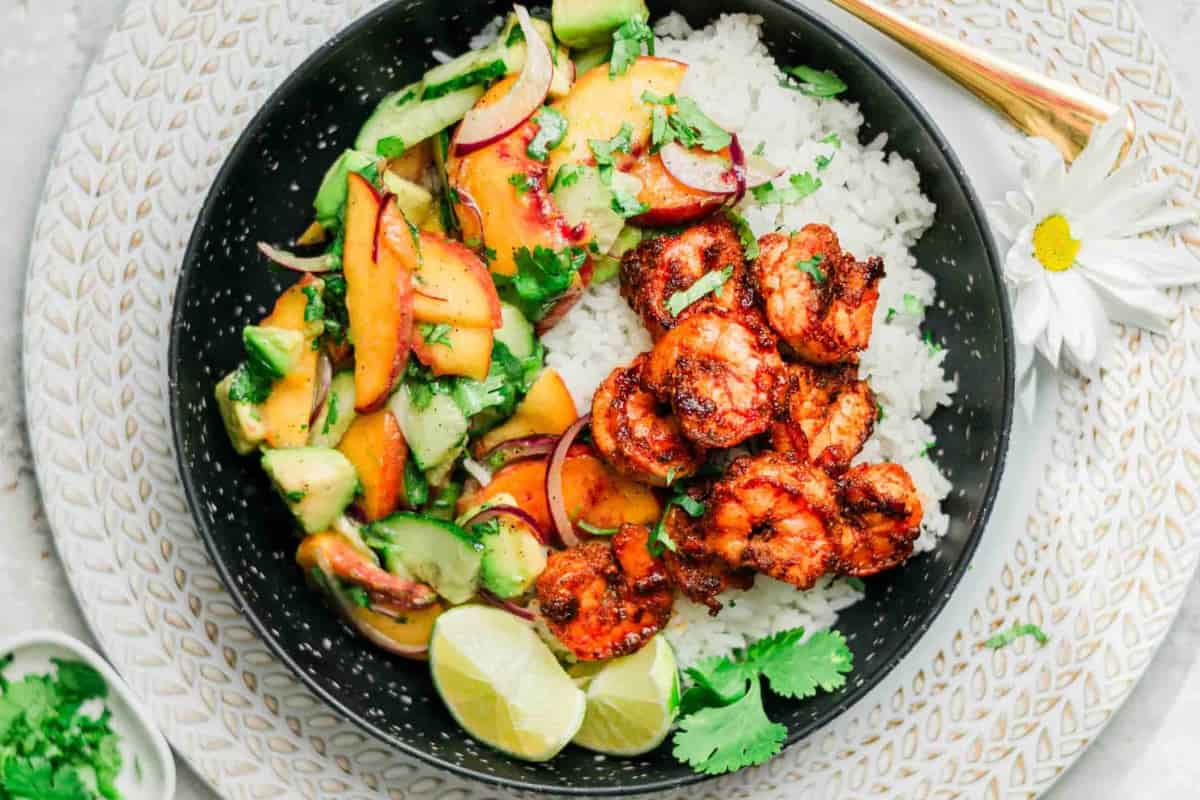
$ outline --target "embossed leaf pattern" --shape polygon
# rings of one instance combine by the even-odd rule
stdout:
[[[166,413],[167,324],[182,250],[207,187],[243,126],[273,88],[327,37],[378,2],[289,0],[271,4],[209,0],[133,0],[90,76],[64,133],[35,233],[25,321],[29,414],[43,497],[76,593],[107,651],[183,754],[228,797],[418,798],[495,795],[389,752],[332,714],[269,655],[230,602],[193,529],[176,473]],[[875,694],[827,728],[765,766],[704,786],[706,797],[765,793],[820,797],[1006,797],[1035,795],[1064,771],[1125,699],[1169,625],[1197,562],[1200,449],[1200,391],[1191,350],[1200,342],[1200,305],[1191,291],[1168,338],[1125,332],[1111,369],[1097,382],[1063,381],[1050,452],[1024,530],[999,532],[1010,539],[1000,576],[961,623],[938,625],[939,642],[903,665],[889,695]],[[1133,106],[1140,126],[1136,149],[1179,180],[1179,202],[1194,202],[1200,191],[1200,143],[1159,54],[1125,0],[1017,0],[985,2],[890,0],[900,11]],[[1043,649],[1026,640],[994,652],[978,644],[1015,621],[1037,623],[1053,637]],[[1200,254],[1200,230],[1182,236]]]

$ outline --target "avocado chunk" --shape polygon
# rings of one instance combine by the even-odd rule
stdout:
[[[368,153],[352,150],[345,150],[333,164],[325,174],[313,203],[317,221],[327,229],[336,229],[341,227],[341,219],[348,193],[348,176],[350,172],[364,170],[376,161],[376,157]]]
[[[336,447],[356,417],[355,404],[356,397],[353,370],[346,370],[333,375],[326,400],[321,412],[311,426],[309,442],[310,446],[331,448]]]
[[[374,549],[382,551],[385,568],[394,574],[413,577],[431,586],[436,592],[450,603],[461,604],[472,598],[478,590],[482,546],[456,524],[409,512],[399,512],[369,525],[366,536],[367,543]]]
[[[609,62],[611,50],[611,41],[609,43],[577,52],[573,58],[576,76],[580,76],[596,67]]]
[[[301,447],[286,449],[268,449],[263,452],[262,466],[290,510],[306,533],[316,533],[328,529],[338,518],[354,498],[358,484],[357,473],[351,462],[340,452],[331,448]]]
[[[571,226],[587,223],[600,253],[606,253],[613,245],[625,226],[625,218],[614,209],[614,190],[636,197],[643,187],[641,181],[634,176],[618,171],[613,171],[609,183],[605,183],[596,167],[581,165],[564,165],[554,180],[551,191],[557,206]]]
[[[255,450],[266,436],[266,429],[257,406],[249,402],[233,400],[230,396],[231,387],[237,374],[236,369],[218,383],[215,390],[215,398],[230,441],[237,453],[244,456]]]
[[[546,550],[533,531],[519,520],[508,516],[499,516],[468,529],[468,533],[477,538],[482,546],[480,579],[483,586],[503,600],[524,595],[547,566]],[[488,502],[469,510],[459,518],[460,524],[465,524],[482,511],[495,506],[518,506],[516,499],[510,494],[498,494]]]
[[[590,48],[609,42],[614,31],[627,21],[634,18],[645,20],[650,16],[644,0],[552,0],[552,22],[554,33],[560,41],[572,48]]]
[[[260,373],[276,379],[284,377],[290,370],[305,344],[303,333],[294,330],[272,327],[246,326],[243,331],[243,341],[248,359]]]

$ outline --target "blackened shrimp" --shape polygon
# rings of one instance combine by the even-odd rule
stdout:
[[[627,253],[621,262],[621,290],[630,305],[642,318],[652,337],[656,340],[688,316],[712,308],[723,308],[738,315],[754,313],[755,297],[749,283],[741,241],[735,227],[723,216],[714,216],[706,222],[692,226],[679,233],[653,237]],[[677,293],[686,291],[698,280],[710,273],[730,268],[730,277],[716,290],[674,314],[667,302]]]
[[[796,451],[816,465],[833,473],[846,469],[872,433],[878,411],[873,392],[865,381],[858,379],[854,366],[827,368],[791,364],[787,369],[786,402],[779,419],[772,427],[771,436],[774,449],[780,452]]]
[[[706,548],[734,568],[749,567],[802,589],[810,589],[821,576],[833,570],[838,554],[829,527],[839,519],[836,486],[829,476],[792,455],[766,452],[737,459],[710,493],[706,513],[702,520]]]
[[[716,597],[729,588],[748,590],[753,586],[754,572],[747,569],[734,569],[707,549],[701,525],[678,506],[671,505],[666,512],[665,532],[675,548],[663,550],[663,560],[671,581],[689,600],[707,605],[714,616],[723,605]]]
[[[825,225],[809,225],[789,237],[781,233],[771,233],[759,239],[760,253],[752,269],[769,324],[802,359],[815,364],[835,364],[855,361],[858,352],[867,348],[871,335],[873,317],[878,300],[878,283],[884,275],[884,264],[878,257],[861,262],[842,250],[835,232]]]
[[[781,381],[783,365],[772,335],[746,325],[729,312],[713,310],[692,315],[670,331],[655,345],[644,372],[645,385],[671,406],[678,418],[684,435],[702,447],[729,448],[765,431],[773,420],[773,401]]]
[[[593,400],[591,429],[594,443],[604,458],[617,469],[630,477],[652,485],[665,486],[673,480],[692,477],[703,462],[705,450],[690,443],[682,434],[679,422],[642,383],[642,373],[649,356],[642,354],[627,367],[615,369],[597,390]]]
[[[536,584],[536,593],[542,615],[551,631],[578,659],[587,661],[606,659],[634,652],[667,624],[671,614],[674,594],[661,560],[651,556],[647,547],[649,532],[644,526],[623,525],[610,541],[595,540],[552,554]]]
[[[837,571],[842,574],[860,577],[874,575],[903,563],[912,553],[914,543],[919,534],[923,511],[922,500],[905,468],[893,463],[859,465],[851,468],[841,480],[842,520],[835,533],[837,549]]]

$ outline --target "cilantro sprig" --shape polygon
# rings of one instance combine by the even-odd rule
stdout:
[[[803,65],[798,65],[784,71],[791,77],[781,82],[781,86],[799,91],[803,94],[824,99],[838,96],[847,90],[847,85],[832,71],[822,71]]]
[[[656,105],[652,112],[651,151],[657,152],[668,143],[676,140],[685,148],[699,147],[707,152],[717,152],[729,146],[733,136],[704,113],[692,98],[680,97],[675,102],[675,110],[668,113],[663,105]],[[675,99],[671,96],[660,100]],[[644,93],[642,100],[647,99]]]
[[[645,21],[637,18],[631,18],[613,32],[613,44],[609,67],[609,77],[613,79],[624,74],[642,52],[643,44],[647,54],[651,56],[655,54],[654,32]]]
[[[805,630],[797,627],[762,639],[730,657],[707,657],[686,671],[693,684],[681,699],[682,718],[673,739],[673,755],[699,772],[716,775],[763,763],[780,752],[787,735],[786,727],[769,719],[764,711],[760,678],[765,677],[774,693],[787,697],[804,699],[842,688],[853,665],[853,656],[843,636],[837,631],[820,631],[805,639]]]
[[[996,634],[984,642],[984,646],[995,650],[1002,649],[1020,638],[1028,636],[1034,638],[1039,645],[1046,645],[1050,639],[1039,626],[1031,623],[1024,624],[1015,624],[1009,629]]]
[[[733,265],[728,265],[721,269],[710,271],[698,279],[688,289],[675,292],[665,301],[665,308],[672,316],[676,317],[691,305],[709,294],[715,294],[719,297],[724,284],[731,278],[734,269]]]
[[[511,276],[493,275],[502,298],[516,306],[532,321],[540,320],[571,285],[577,273],[587,259],[586,251],[578,247],[568,247],[558,251],[538,245],[532,250],[523,246],[514,251],[514,259],[518,272]]]
[[[758,203],[797,204],[821,188],[823,184],[820,178],[814,178],[810,173],[806,172],[790,176],[788,180],[789,185],[777,188],[772,180],[752,188],[751,193]]]
[[[666,529],[667,520],[673,507],[677,506],[694,519],[705,514],[706,507],[704,503],[688,494],[680,487],[667,503],[662,515],[650,534],[647,541],[647,548],[651,555],[656,557],[661,555],[664,549],[676,552],[678,546],[671,538]],[[672,480],[667,483],[675,483],[672,475]]]
[[[550,150],[554,149],[560,145],[566,135],[568,127],[567,119],[560,112],[550,107],[543,107],[534,115],[533,120],[538,127],[537,132],[526,147],[527,153],[530,157],[540,161],[546,161]]]

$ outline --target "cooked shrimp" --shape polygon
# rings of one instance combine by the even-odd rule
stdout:
[[[627,367],[615,369],[597,390],[593,400],[591,425],[593,442],[603,457],[618,470],[635,479],[653,485],[666,486],[670,479],[691,477],[703,463],[705,450],[693,445],[683,437],[678,420],[663,410],[656,396],[642,385],[641,374],[648,357],[643,353]]]
[[[689,600],[707,605],[714,616],[723,607],[716,597],[729,588],[748,590],[753,586],[754,572],[746,569],[733,569],[721,559],[708,551],[700,525],[678,506],[672,506],[668,509],[665,525],[667,535],[675,546],[675,550],[663,550],[663,560],[670,580]]]
[[[814,464],[832,472],[839,472],[847,468],[872,433],[876,419],[877,409],[874,395],[867,383],[858,379],[854,367],[824,368],[805,365],[790,365],[787,370],[787,401],[780,420],[773,425],[771,435],[774,448],[780,452],[798,451]]]
[[[836,488],[831,478],[821,471],[799,460],[795,454],[764,453],[738,458],[710,493],[707,510],[701,524],[705,531],[705,546],[733,567],[750,567],[802,589],[812,588],[818,578],[835,568],[837,552],[828,529],[838,515]]]
[[[656,340],[688,316],[706,309],[723,308],[739,314],[751,311],[755,304],[754,293],[750,285],[740,238],[734,226],[723,216],[715,216],[676,234],[657,236],[646,241],[624,255],[621,265],[621,291],[631,306],[642,318],[652,337]],[[668,300],[677,292],[685,291],[706,274],[733,266],[733,274],[721,287],[719,293],[710,294],[690,305],[676,316],[667,307]]]
[[[296,560],[306,571],[321,567],[323,563],[336,578],[366,590],[372,607],[383,610],[394,609],[417,609],[432,605],[437,599],[437,594],[426,584],[395,576],[381,568],[368,556],[339,534],[326,532],[307,536],[297,550]]]
[[[672,610],[673,595],[662,561],[651,556],[647,547],[649,532],[644,526],[623,525],[610,542],[594,540],[570,549],[553,553],[536,584],[537,599],[547,625],[564,646],[582,660],[601,660],[634,652],[667,624]]]
[[[843,521],[836,530],[837,554],[837,571],[842,574],[860,577],[870,576],[899,565],[911,555],[914,542],[919,534],[923,511],[922,502],[910,476],[904,468],[894,463],[861,464],[850,469],[841,482],[843,502]]]
[[[817,364],[852,362],[869,344],[873,317],[878,298],[878,284],[884,273],[883,262],[876,257],[862,263],[842,250],[836,234],[825,225],[809,225],[789,237],[779,233],[771,233],[759,239],[760,253],[753,270],[769,324],[804,360]]]
[[[770,333],[752,329],[727,311],[711,310],[691,315],[670,331],[655,345],[643,374],[644,384],[670,405],[678,418],[684,435],[702,447],[729,448],[765,431],[772,420],[772,402],[781,381],[783,364]]]

